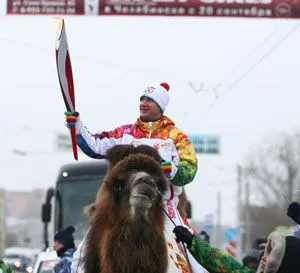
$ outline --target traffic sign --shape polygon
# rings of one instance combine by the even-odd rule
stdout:
[[[59,151],[72,151],[72,147],[71,138],[69,134],[59,133],[56,137],[56,149]]]
[[[225,238],[228,240],[237,240],[237,228],[228,228],[225,232]]]
[[[190,137],[189,138],[192,143],[195,150],[197,154],[219,154],[220,152],[220,136],[218,135],[208,135],[192,134],[188,136]]]
[[[209,230],[213,228],[214,226],[214,218],[213,214],[206,214],[204,217],[204,225],[203,225],[205,229]]]

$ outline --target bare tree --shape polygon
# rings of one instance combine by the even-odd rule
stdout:
[[[280,209],[274,204],[270,204],[265,206],[259,206],[251,205],[244,209],[249,215],[249,221],[245,227],[245,232],[243,240],[244,243],[243,248],[244,251],[249,250],[255,239],[262,236],[266,236],[275,229],[283,226],[288,227],[292,225],[291,219]]]
[[[300,132],[292,134],[282,133],[278,135],[265,138],[263,142],[257,147],[252,149],[250,154],[246,157],[246,162],[243,167],[243,180],[248,182],[249,188],[246,194],[248,198],[246,198],[241,213],[242,221],[245,225],[245,230],[247,237],[247,243],[246,248],[250,248],[250,241],[252,241],[259,235],[266,235],[279,225],[288,226],[292,225],[291,219],[286,216],[286,211],[289,201],[295,200],[300,201],[299,190],[300,180]]]
[[[287,201],[283,196],[285,196],[290,200],[296,200],[300,201],[299,191],[300,165],[300,132],[293,134],[282,133],[274,137],[266,139],[264,141],[260,146],[253,150],[251,152],[247,159],[244,169],[245,179],[248,179],[251,187],[251,199],[261,205],[276,204],[280,207],[287,207]]]

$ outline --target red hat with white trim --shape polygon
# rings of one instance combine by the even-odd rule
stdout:
[[[146,88],[141,96],[142,97],[147,97],[151,99],[158,104],[158,105],[161,109],[163,113],[169,102],[169,92],[170,87],[168,83],[162,82],[164,83],[161,83],[157,86],[150,86],[146,87]]]

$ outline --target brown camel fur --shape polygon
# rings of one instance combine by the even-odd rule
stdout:
[[[110,165],[104,182],[99,191],[95,202],[90,208],[90,215],[89,229],[86,239],[86,250],[83,263],[85,273],[167,273],[168,259],[166,241],[164,237],[164,215],[162,209],[162,196],[166,189],[166,179],[162,173],[160,166],[159,157],[154,149],[148,146],[142,145],[135,147],[131,145],[119,145],[112,148],[107,155]]]
[[[182,192],[179,196],[179,201],[177,207],[177,208],[182,219],[188,220],[187,219],[187,213],[188,205],[188,201],[184,188]]]
[[[145,145],[134,146],[132,145],[122,145],[121,149],[118,148],[113,150],[107,154],[106,158],[109,162],[110,163],[109,168],[112,168],[116,163],[130,154],[142,153],[154,158],[155,159],[159,162],[163,160],[161,158],[159,155],[156,151],[156,150],[149,146]],[[179,196],[178,209],[178,210],[182,219],[187,219],[187,199],[188,201],[184,188],[182,192]],[[92,203],[84,208],[84,212],[87,216],[91,216],[92,214],[95,210],[95,203]]]

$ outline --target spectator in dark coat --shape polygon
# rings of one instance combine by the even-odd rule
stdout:
[[[297,202],[291,202],[288,207],[287,210],[287,214],[295,223],[300,224],[300,204]]]
[[[265,248],[267,243],[267,237],[265,236],[261,236],[259,237],[253,242],[252,247],[254,249],[256,249],[260,251],[264,251]]]
[[[202,230],[201,232],[200,230],[199,236],[201,239],[208,243],[210,243],[210,237],[208,233],[206,231]]]
[[[58,230],[55,234],[53,247],[59,257],[61,258],[59,262],[55,265],[54,269],[54,273],[70,273],[71,271],[71,265],[73,257],[73,255],[76,249],[75,246],[73,234],[75,232],[75,228],[72,226],[70,226],[65,229]]]

